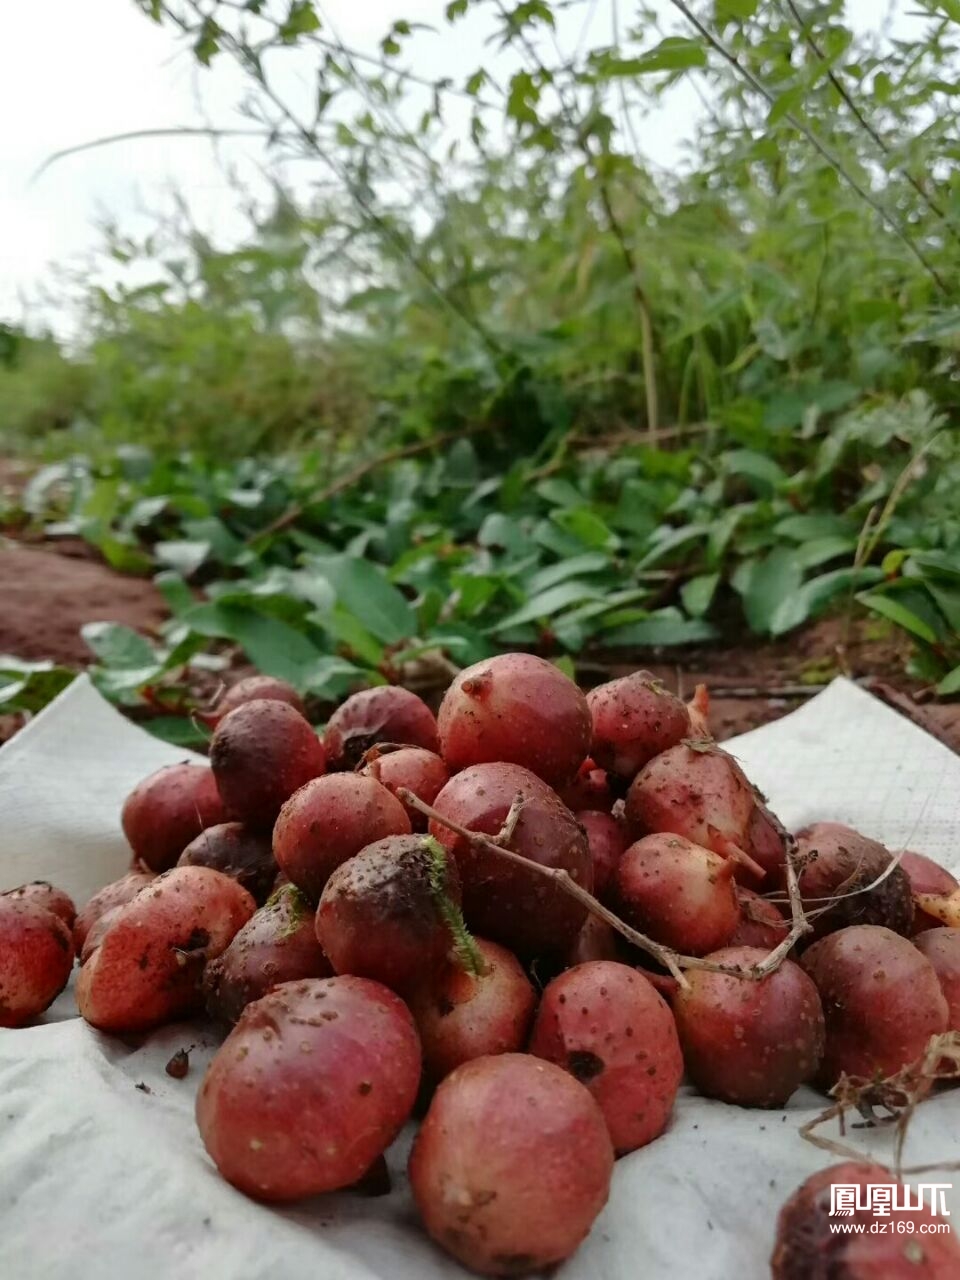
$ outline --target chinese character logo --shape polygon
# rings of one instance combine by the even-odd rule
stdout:
[[[830,1217],[852,1217],[857,1212],[870,1212],[876,1217],[890,1217],[892,1213],[919,1212],[924,1208],[925,1193],[928,1193],[930,1211],[935,1216],[951,1216],[946,1203],[946,1192],[952,1189],[952,1184],[919,1184],[911,1194],[911,1187],[897,1183],[876,1184],[831,1184]]]

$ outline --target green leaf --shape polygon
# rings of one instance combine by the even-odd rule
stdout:
[[[664,611],[663,615],[654,614],[644,619],[605,632],[603,637],[604,645],[613,647],[638,645],[655,647],[660,645],[665,647],[709,641],[716,638],[717,632],[713,626],[701,620],[684,618],[675,612],[671,614]]]
[[[299,36],[310,34],[321,29],[322,24],[315,11],[311,0],[291,0],[290,7],[287,17],[279,28],[278,33],[281,42],[285,44],[295,44]]]
[[[560,582],[528,600],[522,607],[498,622],[493,628],[494,632],[502,631],[528,623],[550,618],[573,605],[589,599],[598,599],[602,594],[594,584],[577,581]]]
[[[450,0],[445,9],[445,14],[447,21],[451,23],[466,14],[468,8],[469,0]]]
[[[144,722],[143,727],[153,736],[176,746],[187,748],[204,748],[211,734],[188,716],[167,715],[154,717]]]
[[[802,568],[809,569],[838,558],[845,557],[852,558],[856,548],[856,538],[849,536],[827,536],[802,543],[797,549],[796,554]]]
[[[152,645],[143,637],[129,627],[113,622],[93,622],[82,625],[81,636],[100,662],[109,668],[125,668],[129,669],[158,667],[160,660]]]
[[[168,570],[157,574],[153,580],[174,616],[179,615],[196,605],[197,601],[189,586],[179,574]]]
[[[918,638],[930,644],[936,644],[939,638],[929,623],[919,616],[911,609],[890,595],[870,592],[857,594],[857,600],[868,608],[886,618]]]
[[[753,17],[759,6],[759,0],[715,0],[714,7],[715,20],[719,23],[723,23],[732,19],[744,21]]]
[[[778,611],[798,592],[802,581],[802,571],[795,549],[777,548],[754,565],[747,588],[742,596],[744,612],[751,629],[758,634],[771,634]]]
[[[557,525],[587,546],[615,550],[621,546],[620,539],[591,507],[580,506],[573,508],[568,507],[555,510],[551,513],[551,517]]]
[[[760,492],[767,493],[772,492],[785,481],[787,477],[780,466],[771,458],[754,450],[740,449],[726,454],[722,460],[723,469],[727,475],[740,476],[753,481]]]
[[[650,73],[666,71],[673,72],[705,67],[707,63],[707,57],[703,46],[698,40],[684,37],[670,36],[662,40],[658,45],[635,58],[625,59],[612,58],[603,62],[603,78],[632,77]]]
[[[309,557],[308,566],[326,578],[334,588],[339,606],[352,614],[373,637],[385,644],[397,644],[417,634],[415,611],[400,591],[390,583],[382,571],[368,560],[344,555]]]
[[[48,661],[25,662],[6,656],[0,656],[0,707],[4,712],[23,711],[34,713],[38,712],[63,691],[76,677],[76,672]]]
[[[187,540],[183,541],[169,541],[155,543],[154,554],[159,563],[166,566],[186,578],[191,576],[205,561],[210,553],[211,548],[208,542]]]
[[[183,623],[201,634],[229,639],[239,644],[259,671],[287,681],[301,689],[306,673],[320,655],[319,650],[304,634],[280,619],[269,616],[238,604],[211,602],[199,605],[182,615]]]
[[[940,696],[949,696],[960,693],[960,666],[957,666],[940,681],[937,687],[937,691]]]
[[[696,576],[682,586],[680,594],[683,605],[688,614],[696,618],[702,617],[710,607],[721,576],[717,573]]]
[[[532,594],[541,592],[572,577],[602,571],[610,568],[611,564],[609,557],[600,553],[585,553],[582,555],[566,559],[537,571],[524,584],[527,591]]]

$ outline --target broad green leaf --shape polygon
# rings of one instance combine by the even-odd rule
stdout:
[[[747,586],[742,596],[744,612],[751,629],[758,634],[770,634],[779,610],[798,592],[802,581],[802,571],[795,549],[777,548],[755,564]]]
[[[937,691],[940,696],[950,696],[960,693],[960,666],[957,666],[940,681],[937,687]]]
[[[41,710],[76,679],[76,671],[48,662],[25,663],[6,657],[0,657],[0,708],[3,712],[20,711],[35,713]]]
[[[866,607],[886,618],[918,638],[930,644],[936,644],[939,639],[933,627],[916,613],[891,595],[880,594],[876,592],[859,593],[856,598]]]
[[[563,530],[577,538],[584,545],[613,551],[619,548],[621,543],[619,538],[593,509],[587,506],[561,508],[552,512],[551,517]]]
[[[594,584],[578,581],[562,582],[531,598],[519,609],[513,612],[497,623],[493,629],[496,632],[549,618],[574,604],[590,599],[597,599],[602,594]]]
[[[155,543],[154,554],[159,562],[186,578],[191,576],[206,561],[211,549],[209,543],[197,541],[170,541]]]
[[[781,467],[771,458],[754,450],[742,449],[727,453],[722,460],[722,467],[726,474],[743,477],[754,482],[761,492],[772,492],[787,479]]]
[[[654,614],[648,617],[604,633],[604,645],[612,647],[625,646],[671,646],[705,642],[716,638],[717,632],[713,626],[702,620],[684,618],[678,615],[661,616]]]
[[[847,558],[852,560],[856,547],[856,538],[851,536],[828,536],[807,541],[796,548],[796,555],[799,563],[803,569],[809,569],[839,558]]]
[[[410,604],[399,590],[390,582],[379,568],[367,560],[346,556],[309,557],[308,567],[325,577],[334,588],[338,604],[353,615],[369,633],[384,644],[396,644],[408,639],[416,634],[416,616]]]
[[[190,588],[181,576],[173,571],[168,570],[157,574],[154,578],[154,582],[173,614],[178,615],[191,608],[197,604],[197,600]]]
[[[82,625],[81,634],[85,642],[102,664],[109,668],[159,668],[160,660],[152,645],[142,636],[127,626],[112,622],[92,622]]]
[[[752,18],[759,8],[759,0],[714,0],[714,12],[715,20],[719,23],[734,19],[743,21]]]
[[[777,536],[799,542],[853,535],[855,540],[857,531],[845,517],[828,513],[790,515],[778,521],[774,527],[774,531]]]
[[[192,629],[204,635],[229,639],[240,645],[260,672],[287,680],[296,687],[301,688],[305,673],[320,656],[317,646],[302,633],[278,618],[271,617],[239,604],[223,603],[218,601],[199,605],[182,615],[182,621]]]
[[[143,722],[143,726],[151,735],[176,746],[193,749],[203,749],[209,740],[210,732],[188,716],[165,715],[153,717]]]
[[[585,574],[594,573],[609,569],[611,565],[609,557],[599,553],[583,553],[585,554],[564,560],[540,570],[530,576],[525,582],[525,589],[534,595],[570,578]]]
[[[662,71],[674,72],[703,67],[707,65],[707,57],[703,46],[698,40],[684,37],[670,36],[662,40],[658,45],[635,58],[624,59],[612,58],[603,64],[603,75],[611,77],[631,77]]]
[[[696,576],[682,586],[680,593],[684,608],[688,614],[696,618],[702,617],[710,607],[721,576],[717,573]]]

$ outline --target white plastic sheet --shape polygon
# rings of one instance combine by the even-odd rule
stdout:
[[[465,1275],[418,1231],[404,1175],[409,1134],[388,1153],[394,1192],[381,1200],[329,1195],[283,1211],[255,1205],[221,1181],[205,1155],[193,1121],[194,1093],[217,1040],[202,1023],[183,1024],[131,1041],[99,1035],[78,1019],[67,992],[38,1027],[0,1033],[0,1275],[16,1280],[275,1280],[308,1276],[331,1280],[447,1280]],[[610,1201],[585,1245],[557,1274],[564,1280],[721,1280],[767,1276],[777,1207],[809,1173],[833,1161],[798,1137],[798,1128],[825,1105],[813,1091],[799,1091],[786,1113],[743,1110],[702,1099],[684,1089],[667,1135],[617,1163]],[[894,848],[915,847],[960,871],[960,757],[845,680],[839,680],[798,712],[727,744],[789,827],[825,817],[846,821]],[[158,742],[119,716],[82,677],[0,752],[0,887],[48,877],[83,900],[103,883],[125,872],[129,855],[118,824],[122,798],[143,774],[190,754]],[[960,1090],[927,1101],[912,1120],[907,1155],[910,1164],[960,1157]],[[850,1140],[882,1160],[891,1160],[891,1133],[855,1131]],[[175,1049],[192,1047],[190,1074],[177,1082],[163,1068]],[[947,1202],[960,1220],[960,1181]]]

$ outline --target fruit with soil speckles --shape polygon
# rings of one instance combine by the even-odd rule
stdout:
[[[798,965],[788,960],[760,981],[701,970],[687,972],[688,988],[675,991],[673,1005],[687,1072],[702,1094],[742,1106],[783,1107],[798,1087],[815,1076],[824,1053],[824,1016],[816,986]],[[708,956],[717,963],[749,969],[761,963],[768,953],[761,948],[727,947]]]
[[[206,765],[185,762],[162,768],[141,781],[128,796],[123,806],[121,820],[124,833],[135,855],[153,872],[162,872],[174,866],[184,848],[205,828],[224,821],[227,817],[214,775]]]
[[[615,777],[630,781],[649,760],[693,735],[689,711],[681,700],[669,692],[647,671],[639,671],[594,688],[587,696],[592,719],[591,755],[602,768]]]
[[[525,1046],[537,999],[533,986],[516,957],[503,947],[483,939],[474,939],[483,964],[482,973],[475,975],[467,972],[459,962],[449,961],[439,972],[420,982],[407,992],[407,1001],[417,1025],[422,1043],[425,1081],[433,1085],[464,1062],[483,1056],[519,1051]]]
[[[521,1053],[479,1058],[460,1066],[440,1084],[414,1143],[409,1164],[410,1186],[426,1229],[433,1239],[466,1267],[486,1275],[518,1276],[548,1268],[570,1256],[583,1241],[607,1200],[613,1165],[613,1151],[600,1108],[587,1090],[567,1072],[549,1062]]]
[[[134,898],[140,890],[156,878],[151,874],[131,872],[119,879],[105,886],[92,896],[78,914],[73,929],[74,942],[78,955],[82,952],[89,933],[93,926],[104,914]]]
[[[609,813],[615,801],[615,797],[611,789],[606,771],[598,767],[592,759],[588,758],[581,766],[574,780],[566,786],[558,789],[558,794],[563,803],[574,812],[583,811],[596,811]]]
[[[413,982],[440,970],[453,941],[443,913],[441,898],[459,908],[461,893],[456,863],[427,836],[397,835],[370,844],[338,867],[325,885],[316,915],[316,935],[335,972],[371,978],[402,993]]]
[[[591,723],[587,700],[575,683],[549,662],[530,654],[508,653],[476,664],[459,673],[443,698],[438,717],[441,752],[452,773],[480,764],[502,762],[523,766],[552,786],[564,786],[573,780],[589,752]]]
[[[736,857],[742,852],[759,865],[768,880],[775,881],[785,860],[786,836],[734,759],[716,746],[679,744],[651,760],[633,781],[626,797],[626,818],[637,833],[670,832],[686,838],[725,857]],[[756,874],[743,865],[736,870],[737,878],[750,883]]]
[[[933,1225],[948,1225],[925,1202],[920,1209],[892,1209],[883,1215],[884,1232],[876,1232],[878,1211],[867,1188],[888,1183],[899,1189],[896,1202],[902,1203],[902,1186],[886,1167],[866,1163],[844,1162],[815,1173],[796,1190],[780,1211],[771,1266],[772,1280],[954,1280],[960,1273],[960,1245],[952,1231],[932,1231]],[[835,1204],[837,1186],[856,1188],[850,1199],[850,1216],[840,1219],[851,1227],[850,1233],[838,1231]]]
[[[241,680],[226,690],[217,704],[214,713],[206,719],[214,725],[238,707],[252,701],[271,700],[285,703],[297,711],[300,715],[305,715],[304,703],[297,691],[287,682],[271,676],[255,675]]]
[[[295,709],[280,701],[258,700],[242,704],[219,722],[210,744],[210,757],[213,773],[228,816],[255,829],[269,830],[286,800],[304,784],[324,773],[326,761],[324,747],[311,726]]]
[[[596,896],[603,897],[612,881],[619,861],[630,841],[623,824],[607,813],[591,811],[580,811],[575,816],[587,835],[593,868],[594,892]]]
[[[332,976],[333,970],[316,937],[314,905],[293,884],[285,884],[242,926],[225,950],[205,967],[203,984],[206,1006],[210,1015],[226,1023],[235,1023],[245,1007],[283,982]]]
[[[410,834],[410,823],[405,808],[397,798],[373,778],[352,774],[333,774],[310,781],[285,803],[276,822],[273,835],[273,852],[280,869],[313,901],[318,901],[330,875],[343,863],[368,845],[392,835]]]
[[[197,1096],[196,1117],[202,1140],[224,1179],[252,1197],[273,1202],[289,1201],[348,1186],[362,1178],[397,1135],[413,1108],[420,1077],[420,1049],[412,1016],[397,995],[375,982],[351,976],[288,982],[248,1006],[211,1063]]]
[[[331,771],[353,769],[372,747],[387,743],[419,747],[435,753],[439,750],[436,718],[423,700],[410,691],[399,686],[382,686],[354,693],[333,713],[325,729],[324,739]]]
[[[98,1029],[117,1033],[145,1030],[196,1011],[200,1003],[200,984],[205,963],[220,954],[257,908],[252,896],[232,879],[206,867],[177,867],[148,883],[131,901],[113,909],[99,939],[80,970],[77,983],[77,1001],[81,1016]]]
[[[467,925],[479,935],[497,941],[523,958],[544,954],[562,955],[572,944],[584,920],[587,911],[565,891],[541,875],[511,863],[491,851],[476,846],[435,819],[430,822],[430,831],[456,859],[463,890],[463,907]],[[563,869],[584,889],[592,889],[592,865],[585,833],[547,784],[527,770],[514,764],[496,763],[473,766],[452,778],[435,800],[435,810],[470,830],[497,837],[517,796],[523,801],[508,848],[544,866]]]
[[[613,961],[621,959],[622,947],[620,936],[609,924],[595,915],[589,914],[574,942],[564,958],[565,966],[569,968],[592,961]]]
[[[51,911],[63,921],[67,928],[72,930],[77,914],[74,902],[67,893],[46,881],[36,880],[7,891],[1,896],[16,901],[30,902]]]
[[[776,905],[747,888],[739,887],[737,892],[740,905],[740,919],[733,935],[727,945],[757,947],[771,952],[790,932],[790,925]]]
[[[914,899],[914,914],[910,932],[916,934],[941,925],[940,920],[927,914],[916,902],[917,895],[929,895],[945,898],[956,892],[960,884],[952,874],[926,855],[906,850],[901,856],[900,865],[909,880],[911,893]]]
[[[684,954],[700,956],[726,945],[740,922],[740,910],[733,874],[734,864],[680,836],[662,834],[648,836],[630,846],[621,857],[615,872],[613,893],[626,921],[656,941]]]
[[[818,941],[804,953],[801,962],[819,990],[826,1021],[826,1050],[818,1080],[826,1090],[834,1085],[842,1073],[867,1078],[890,1076],[922,1057],[930,1037],[946,1031],[949,1019],[947,1003],[932,964],[911,942],[888,929],[870,924],[845,928]]]
[[[0,1028],[14,1028],[26,1025],[46,1010],[67,984],[73,966],[74,950],[70,930],[59,916],[38,903],[30,900],[21,900],[5,895],[0,897]]]
[[[419,747],[405,747],[398,750],[379,754],[374,751],[373,756],[364,767],[362,771],[364,775],[374,778],[395,795],[402,789],[407,789],[426,804],[432,805],[437,795],[449,779],[449,774],[443,759],[434,752]],[[405,804],[413,831],[426,831],[427,819],[418,809]]]
[[[621,1154],[646,1145],[665,1131],[684,1070],[675,1021],[668,1005],[645,978],[626,965],[602,961],[580,965],[561,974],[545,987],[530,1042],[530,1052],[562,1066],[589,1089],[601,1108],[616,1152]]]
[[[905,935],[911,932],[913,908],[909,879],[901,867],[889,869],[893,857],[883,845],[840,823],[820,822],[805,828],[796,835],[800,864],[799,885],[805,911],[810,915],[813,931],[809,937],[815,939],[850,925],[881,925]]]
[[[948,1030],[960,1033],[960,930],[948,927],[936,927],[915,936],[913,940],[915,946],[930,962],[934,969],[948,1006]]]
[[[259,905],[270,895],[278,870],[273,856],[270,836],[237,822],[221,824],[208,828],[185,848],[178,861],[179,866],[206,866],[229,876],[250,892]]]

